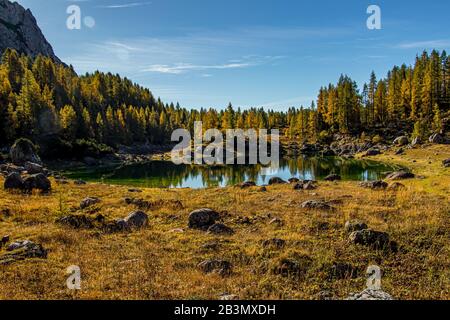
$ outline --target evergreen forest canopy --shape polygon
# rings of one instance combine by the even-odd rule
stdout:
[[[10,145],[21,136],[35,141],[51,135],[68,144],[81,140],[113,147],[138,143],[164,144],[169,142],[172,131],[178,128],[193,129],[194,121],[203,121],[203,129],[254,128],[280,129],[287,137],[301,141],[317,141],[336,133],[359,135],[373,128],[395,127],[401,124],[411,129],[413,136],[424,137],[429,134],[443,130],[442,118],[450,110],[450,57],[444,52],[434,51],[417,56],[414,66],[394,66],[385,78],[377,79],[374,71],[361,91],[350,77],[342,75],[338,82],[321,88],[317,100],[309,107],[291,108],[284,112],[254,108],[243,110],[233,108],[231,104],[225,110],[208,109],[188,110],[172,103],[166,104],[155,98],[149,90],[117,75],[99,72],[78,76],[72,67],[56,63],[49,58],[40,56],[35,59],[19,54],[14,50],[7,49],[2,56],[0,68],[0,146]]]

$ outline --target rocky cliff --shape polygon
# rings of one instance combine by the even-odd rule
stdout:
[[[12,48],[21,53],[35,57],[40,54],[50,57],[57,62],[61,62],[55,54],[51,46],[45,38],[37,24],[36,20],[30,10],[23,8],[20,4],[6,0],[0,0],[0,54],[3,53],[6,48]]]

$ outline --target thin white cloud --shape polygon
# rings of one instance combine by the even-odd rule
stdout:
[[[246,68],[252,65],[249,63],[229,63],[231,64],[207,65],[203,65],[181,64],[177,64],[172,66],[164,65],[152,65],[142,70],[144,72],[154,72],[172,74],[179,74],[184,73],[189,71],[204,70],[218,70],[231,69]]]
[[[437,49],[450,47],[450,40],[448,39],[443,39],[439,40],[420,41],[414,42],[407,42],[397,45],[398,48],[405,49],[414,49],[431,48],[435,48]]]
[[[107,5],[97,6],[98,8],[113,9],[129,8],[142,6],[149,5],[153,2],[134,2],[132,3],[117,4],[113,4]]]

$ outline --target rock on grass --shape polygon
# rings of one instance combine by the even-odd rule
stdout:
[[[201,209],[200,209],[192,211],[189,215],[188,222],[188,227],[194,229],[198,229],[203,230],[205,231],[219,219],[219,214],[215,211],[211,209],[205,208]]]

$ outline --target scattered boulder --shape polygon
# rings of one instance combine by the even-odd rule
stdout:
[[[365,230],[355,231],[350,234],[349,239],[351,243],[371,247],[377,249],[382,249],[387,248],[390,242],[388,234],[384,232],[376,231],[368,229],[363,229]]]
[[[8,252],[0,256],[0,265],[4,265],[29,258],[40,258],[44,259],[47,258],[47,251],[40,245],[28,240],[24,240],[22,241],[17,241],[11,244],[7,248]]]
[[[391,183],[388,187],[387,190],[391,191],[395,191],[404,190],[406,189],[405,185],[402,185],[404,184],[397,182],[393,182],[395,183]]]
[[[270,179],[268,183],[270,185],[282,184],[286,184],[287,182],[282,179],[278,177],[274,177],[270,178]]]
[[[80,208],[83,209],[84,209],[90,206],[100,203],[102,201],[97,197],[88,197],[84,199],[80,202]]]
[[[42,173],[38,173],[38,174],[31,175],[25,178],[24,181],[23,186],[24,190],[31,192],[34,189],[40,190],[43,192],[47,192],[51,190],[51,183],[49,179],[43,174]]]
[[[292,183],[296,183],[300,182],[300,179],[294,177],[287,180],[289,181],[287,182]]]
[[[398,172],[394,172],[390,174],[386,177],[386,179],[393,180],[398,180],[411,179],[415,177],[416,176],[412,173],[404,171],[400,171]]]
[[[317,189],[317,187],[314,183],[313,181],[308,181],[303,184],[303,189],[306,190],[313,190]]]
[[[282,219],[278,218],[273,218],[269,223],[270,225],[274,225],[278,227],[280,227],[284,225],[284,223]]]
[[[293,187],[294,190],[303,190],[303,186],[304,186],[303,182],[297,182],[299,183],[295,183]]]
[[[239,296],[232,294],[224,294],[219,297],[221,301],[228,301],[235,300],[239,300]]]
[[[76,185],[86,185],[86,182],[82,180],[75,180],[74,183]]]
[[[144,192],[140,189],[132,188],[127,190],[129,191],[127,192],[134,193],[140,193]]]
[[[396,138],[393,142],[394,145],[403,146],[407,145],[409,142],[408,137],[404,136],[399,136],[401,137]]]
[[[331,174],[324,178],[325,181],[336,181],[341,180],[341,176],[337,174]]]
[[[360,293],[352,294],[345,300],[394,300],[391,295],[381,290],[366,289]]]
[[[4,235],[0,241],[0,248],[5,245],[10,241],[10,236],[8,235],[5,236]]]
[[[221,260],[211,259],[210,260],[206,260],[200,263],[198,266],[204,273],[217,273],[222,276],[227,276],[231,275],[232,271],[232,267],[231,263],[225,260]]]
[[[309,209],[319,210],[328,211],[333,211],[336,209],[324,201],[318,200],[309,200],[304,202],[301,205],[302,208]]]
[[[11,172],[6,178],[4,182],[4,188],[7,189],[23,189],[24,183],[22,178],[20,174],[16,172]]]
[[[375,148],[369,148],[371,149],[367,150],[363,156],[363,157],[374,156],[381,154],[381,151],[379,149]]]
[[[316,296],[317,298],[315,299],[323,301],[334,300],[335,298],[333,294],[329,291],[323,290],[324,291],[320,291]]]
[[[440,144],[444,143],[444,139],[443,136],[438,133],[435,133],[429,137],[429,142],[435,144]]]
[[[367,224],[364,222],[360,220],[350,220],[345,223],[345,231],[348,233],[352,233],[352,232],[364,230],[368,228]]]
[[[63,225],[76,229],[91,229],[95,228],[94,219],[88,217],[84,215],[74,215],[70,215],[64,216],[58,219],[56,222]]]
[[[367,181],[359,183],[359,186],[370,189],[379,190],[383,190],[387,188],[389,184],[383,181],[379,180],[377,181]]]
[[[24,167],[28,174],[33,174],[44,173],[44,167],[39,164],[34,163],[27,161],[24,166]]]
[[[206,230],[212,225],[219,219],[219,214],[215,211],[207,208],[203,208],[203,209],[194,210],[189,214],[188,223],[189,228],[195,229]]]
[[[123,219],[129,228],[133,229],[133,228],[137,229],[142,228],[148,225],[148,215],[145,213],[141,211],[133,211],[124,219]]]
[[[449,158],[445,160],[443,160],[443,166],[447,168],[450,167],[450,158]]]
[[[312,263],[312,259],[306,255],[302,255],[294,258],[282,258],[278,263],[273,270],[274,274],[283,276],[284,277],[296,277],[305,276],[309,269]]]
[[[211,234],[222,235],[230,235],[234,233],[234,230],[231,228],[223,224],[219,223],[216,223],[212,225],[207,229],[207,232]]]
[[[267,192],[267,188],[265,186],[261,186],[259,189],[260,192]]]
[[[30,140],[21,138],[16,141],[10,150],[10,156],[12,163],[19,166],[23,166],[27,162],[35,163],[38,164],[42,164],[42,161],[36,153],[36,148]]]
[[[273,248],[280,249],[284,247],[286,243],[286,241],[282,239],[276,238],[272,238],[274,239],[270,239],[262,241],[262,246],[265,248]]]
[[[238,185],[241,189],[249,188],[252,187],[256,186],[256,183],[252,181],[247,181],[245,182],[244,182]]]

